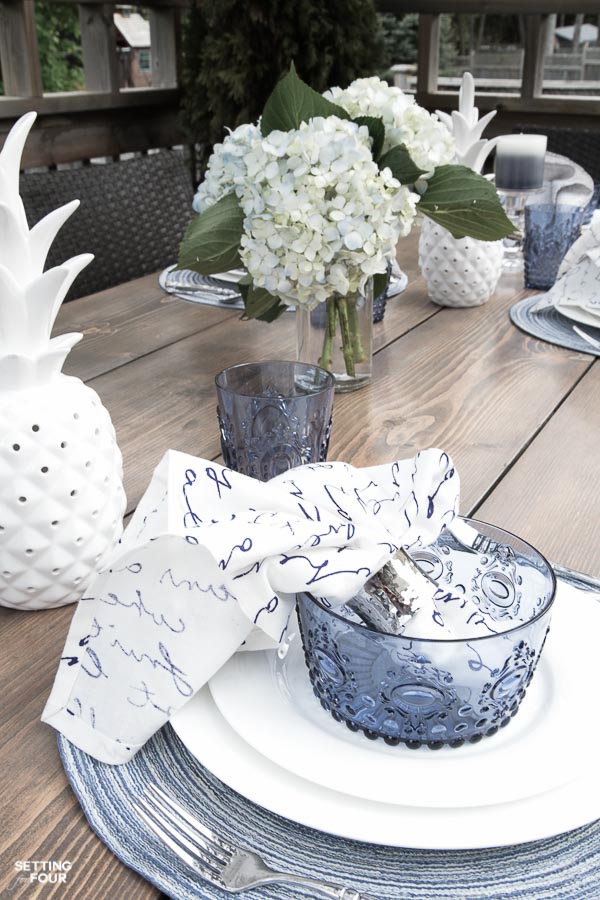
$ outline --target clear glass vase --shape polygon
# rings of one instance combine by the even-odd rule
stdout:
[[[370,382],[372,374],[373,296],[373,282],[370,278],[363,293],[357,293],[345,296],[335,296],[310,311],[300,306],[296,311],[297,357],[300,361],[316,364],[334,374],[336,392],[354,391]]]

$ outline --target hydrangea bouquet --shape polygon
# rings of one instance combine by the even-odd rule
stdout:
[[[329,368],[338,327],[346,372],[351,377],[363,351],[359,339],[354,298],[374,275],[376,293],[385,288],[388,261],[395,255],[397,241],[410,231],[418,211],[444,225],[455,237],[470,236],[485,240],[498,240],[513,231],[490,182],[463,166],[453,164],[454,148],[452,136],[438,119],[416,104],[413,97],[375,77],[356,80],[347,89],[333,88],[321,96],[300,80],[293,67],[271,94],[258,124],[243,124],[216,145],[193,204],[198,214],[182,241],[178,266],[210,275],[243,265],[249,274],[243,289],[246,317],[272,321],[290,305],[309,310],[326,302],[325,328],[320,364]]]

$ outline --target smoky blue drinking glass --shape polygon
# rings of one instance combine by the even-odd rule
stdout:
[[[292,468],[305,464],[324,461],[327,455],[331,425],[335,381],[332,374],[317,366],[294,361],[264,361],[233,366],[223,370],[215,378],[218,401],[217,413],[220,429],[222,453],[227,467],[260,480],[266,481]]]
[[[584,210],[582,224],[585,225],[589,224],[600,203],[600,183],[596,182],[594,185],[593,193],[591,198]]]
[[[412,748],[457,747],[494,734],[514,717],[533,677],[549,627],[557,580],[548,562],[529,544],[501,529],[479,522],[470,522],[482,533],[500,545],[484,554],[464,547],[444,531],[435,544],[411,555],[419,567],[439,584],[467,593],[484,615],[501,622],[507,630],[473,638],[421,639],[377,632],[346,606],[333,610],[327,600],[304,593],[297,596],[298,617],[308,672],[316,698],[335,720],[371,739],[381,738],[390,745],[404,744]]]
[[[543,290],[549,290],[555,282],[560,264],[568,250],[580,234],[584,211],[582,207],[563,204],[532,204],[525,207],[524,267],[526,287]]]

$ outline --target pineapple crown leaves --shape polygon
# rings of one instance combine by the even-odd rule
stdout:
[[[436,114],[446,126],[454,138],[458,162],[476,172],[480,172],[486,158],[497,143],[497,139],[487,140],[481,138],[482,133],[496,114],[496,110],[492,110],[480,119],[478,109],[475,105],[475,93],[473,76],[468,72],[464,72],[459,93],[459,109],[449,114],[437,109]]]
[[[48,252],[59,230],[79,205],[77,199],[49,213],[30,230],[19,190],[19,172],[24,145],[36,117],[32,111],[21,117],[9,132],[0,154],[0,354],[4,356],[23,356],[40,360],[46,356],[53,361],[53,370],[59,370],[69,350],[82,336],[78,334],[66,335],[59,338],[50,339],[52,328],[60,307],[74,279],[93,258],[93,254],[82,254],[44,272]]]

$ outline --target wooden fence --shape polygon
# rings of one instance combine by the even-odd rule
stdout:
[[[116,3],[90,0],[65,0],[77,3],[81,28],[85,91],[43,94],[33,0],[0,0],[0,61],[6,94],[0,97],[0,143],[17,116],[33,108],[40,116],[27,144],[24,159],[25,167],[46,166],[173,145],[183,142],[178,111],[180,97],[179,76],[181,14],[188,0],[143,0],[149,11],[152,67],[152,88],[121,88],[113,14]],[[573,13],[598,12],[598,0],[376,0],[380,11],[420,13],[417,86],[417,100],[430,109],[451,109],[457,106],[456,90],[445,90],[439,76],[439,34],[441,13],[518,13],[524,15],[526,26],[521,75],[509,92],[488,91],[477,98],[482,111],[499,110],[488,133],[508,131],[514,121],[600,130],[600,97],[550,95],[544,92],[544,56],[550,12]]]
[[[26,167],[45,166],[102,156],[117,156],[123,153],[173,145],[181,142],[183,138],[178,118],[181,14],[187,0],[143,0],[149,16],[152,66],[152,88],[120,88],[117,43],[113,18],[115,2],[78,2],[85,84],[85,91],[43,94],[33,0],[0,0],[0,57],[5,93],[0,99],[0,143],[17,116],[28,110],[38,111],[38,121],[26,146],[24,161]]]
[[[382,11],[396,13],[419,12],[419,37],[417,87],[416,92],[417,100],[429,109],[440,109],[448,111],[457,107],[457,93],[445,90],[439,75],[439,56],[440,16],[446,13],[490,13],[523,15],[525,25],[525,35],[521,76],[512,93],[488,92],[478,97],[478,105],[483,113],[496,108],[498,114],[486,133],[490,135],[509,131],[513,124],[529,121],[533,125],[600,130],[600,86],[595,96],[575,96],[565,89],[565,94],[546,93],[544,82],[544,61],[552,13],[599,13],[598,0],[378,0],[378,8]]]

